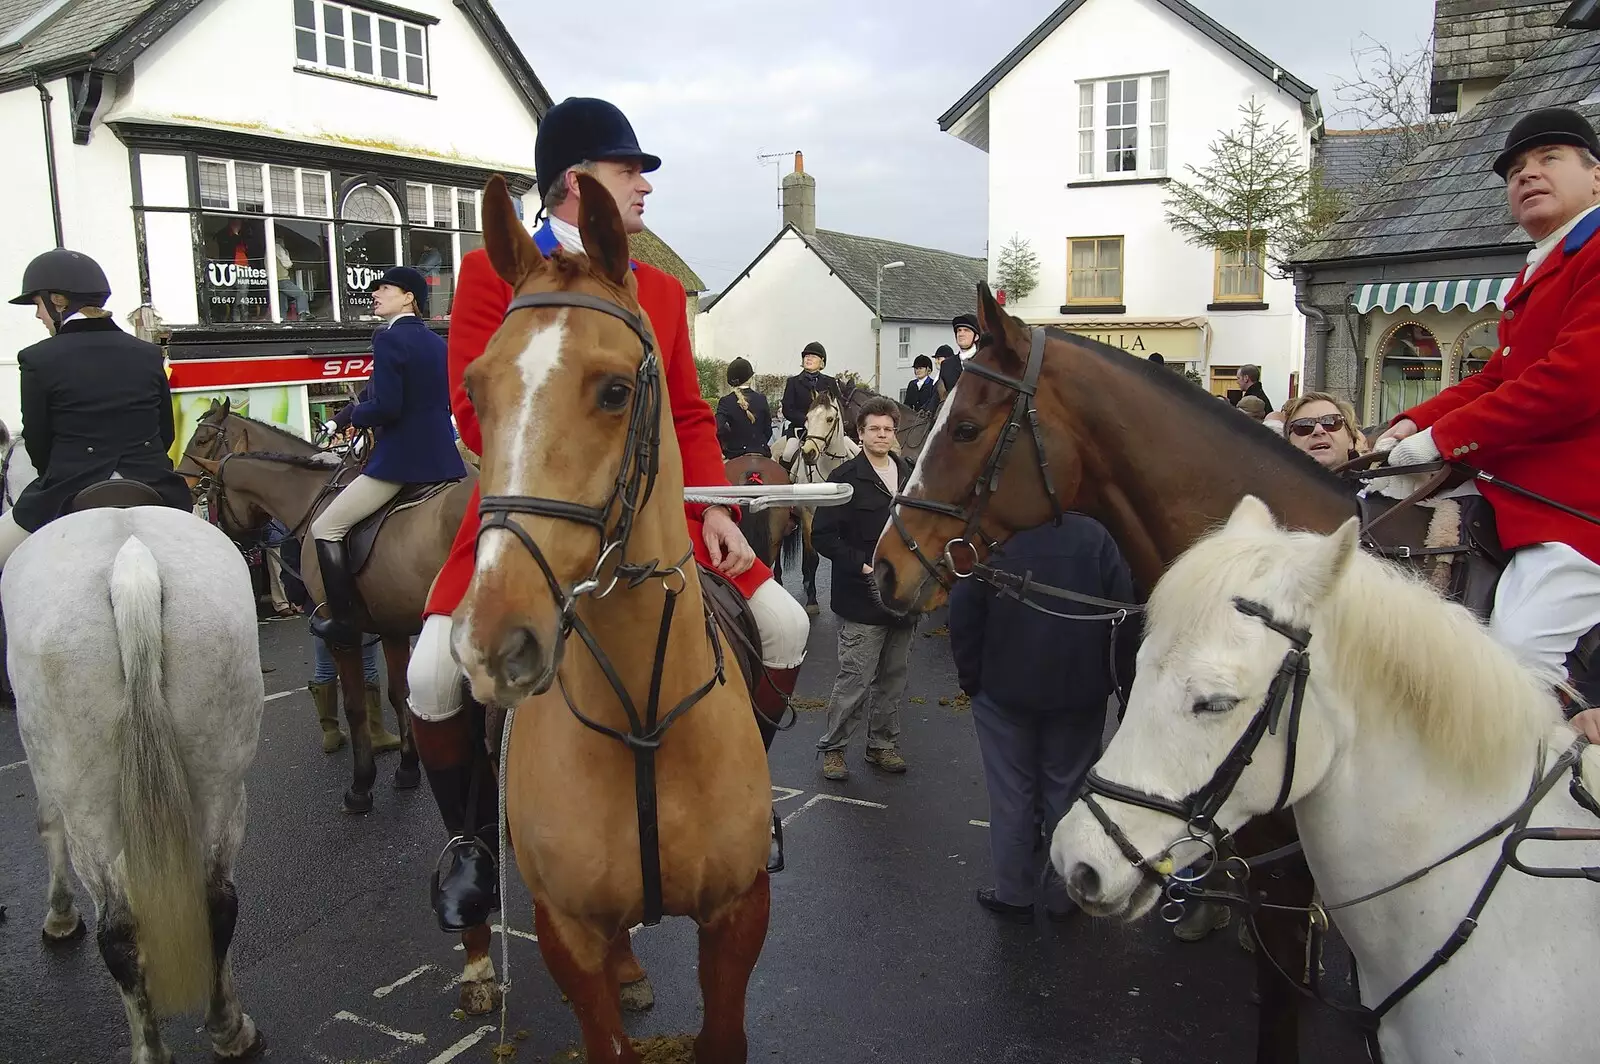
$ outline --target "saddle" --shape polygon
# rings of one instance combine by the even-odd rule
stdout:
[[[725,636],[753,699],[762,668],[760,657],[760,635],[749,603],[730,580],[710,568],[702,566],[698,568],[703,596],[712,619]]]
[[[140,506],[159,506],[165,504],[163,497],[154,488],[139,482],[120,478],[96,483],[78,492],[69,504],[66,512],[71,513],[100,508],[128,508]]]

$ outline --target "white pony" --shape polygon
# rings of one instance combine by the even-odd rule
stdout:
[[[1374,1008],[1420,969],[1457,931],[1501,856],[1503,833],[1408,885],[1351,906],[1339,905],[1391,886],[1448,855],[1520,808],[1536,778],[1573,744],[1575,732],[1561,721],[1556,701],[1470,614],[1399,571],[1359,551],[1354,519],[1330,537],[1279,530],[1263,502],[1247,496],[1225,526],[1180,557],[1154,591],[1126,720],[1094,772],[1099,779],[1151,796],[1181,801],[1205,787],[1258,712],[1292,642],[1267,622],[1309,633],[1310,670],[1289,797],[1322,898],[1358,960],[1363,1004]],[[1600,979],[1600,888],[1579,879],[1535,879],[1507,868],[1466,945],[1388,1013],[1378,1035],[1386,1064],[1551,1064],[1589,1057],[1596,1044],[1592,1006]],[[1076,805],[1055,831],[1051,859],[1087,912],[1141,916],[1160,896],[1160,877],[1192,859],[1197,849],[1177,817],[1101,793]],[[1290,713],[1287,704],[1275,734],[1266,734],[1216,819],[1228,831],[1277,804],[1286,768]],[[1532,810],[1532,826],[1600,828],[1573,799],[1564,775]],[[1525,861],[1563,867],[1600,865],[1600,842],[1527,843]],[[1139,868],[1093,816],[1093,801],[1147,865]],[[1591,750],[1586,765],[1591,790],[1600,774]],[[1251,602],[1265,607],[1266,620],[1247,611]]]
[[[787,468],[793,484],[824,484],[839,466],[860,453],[861,447],[846,434],[841,407],[833,396],[824,394],[818,397],[806,413],[806,433],[803,440],[791,437],[773,446],[773,457]],[[808,612],[817,612],[816,574],[820,560],[812,541],[814,508],[802,506],[798,511],[800,540],[803,547],[802,574]]]
[[[238,907],[231,873],[247,820],[244,778],[257,748],[263,696],[254,602],[245,561],[223,533],[189,513],[155,506],[120,510],[99,509],[63,516],[29,537],[9,559],[0,582],[20,731],[39,801],[39,826],[51,868],[46,940],[69,940],[83,931],[67,871],[67,857],[96,904],[98,947],[122,994],[131,1030],[133,1064],[164,1064],[172,1059],[159,1033],[162,1016],[205,1007],[207,1032],[218,1057],[237,1060],[256,1053],[263,1043],[235,994],[228,955]]]

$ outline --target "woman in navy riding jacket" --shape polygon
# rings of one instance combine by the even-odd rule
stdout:
[[[402,266],[389,269],[373,286],[373,307],[386,324],[374,334],[372,377],[361,401],[341,409],[333,421],[340,430],[352,425],[376,430],[376,443],[363,472],[337,495],[311,526],[327,601],[328,618],[313,617],[312,628],[333,646],[354,646],[361,637],[353,575],[349,571],[344,540],[350,529],[383,506],[408,484],[440,482],[462,478],[466,470],[456,445],[450,414],[445,341],[426,325],[428,286],[420,270]]]

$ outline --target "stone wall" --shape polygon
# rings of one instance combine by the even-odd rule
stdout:
[[[1433,109],[1436,114],[1456,111],[1456,86],[1463,82],[1505,78],[1520,61],[1558,32],[1554,24],[1570,5],[1568,0],[1437,0],[1434,26]]]

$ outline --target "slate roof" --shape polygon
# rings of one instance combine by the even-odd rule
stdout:
[[[0,53],[0,80],[37,70],[50,71],[58,64],[80,59],[86,60],[98,49],[121,34],[140,18],[161,4],[162,0],[72,0],[25,39],[21,47]],[[49,0],[0,0],[0,38],[46,6]]]
[[[1325,186],[1333,190],[1345,193],[1357,193],[1372,180],[1375,172],[1403,161],[1396,157],[1401,149],[1401,133],[1394,129],[1350,130],[1325,129],[1315,148],[1315,162],[1321,167]]]
[[[801,238],[869,309],[874,305],[878,266],[901,260],[906,266],[883,273],[881,314],[883,321],[948,321],[959,313],[971,312],[975,308],[977,285],[987,279],[987,260],[945,251],[821,229],[808,235],[791,224],[786,226],[731,284],[703,304],[702,311],[709,311],[740,282],[783,236],[792,231]]]
[[[1509,251],[1529,243],[1512,220],[1506,204],[1504,184],[1490,169],[1511,127],[1525,114],[1539,108],[1556,106],[1575,107],[1593,122],[1600,117],[1600,105],[1581,105],[1600,89],[1600,31],[1566,32],[1547,43],[1433,143],[1373,190],[1362,204],[1345,215],[1321,238],[1295,256],[1299,263],[1432,253],[1444,258],[1458,253]]]
[[[648,229],[629,236],[630,255],[634,259],[659,269],[680,281],[688,293],[704,292],[706,287],[702,279],[665,241]]]

